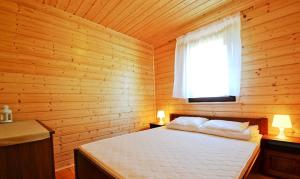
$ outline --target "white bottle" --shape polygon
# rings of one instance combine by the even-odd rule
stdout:
[[[12,110],[8,108],[10,107],[8,105],[4,105],[2,110],[1,113],[1,118],[0,123],[6,123],[13,122],[12,115]]]

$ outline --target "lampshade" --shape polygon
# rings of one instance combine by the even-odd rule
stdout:
[[[165,112],[163,110],[159,110],[157,113],[157,117],[161,119],[165,117]]]
[[[292,128],[291,119],[290,121],[290,116],[288,115],[280,115],[276,114],[275,116],[274,114],[272,125],[273,127],[284,128]]]

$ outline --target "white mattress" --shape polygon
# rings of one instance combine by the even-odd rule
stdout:
[[[178,178],[187,179],[200,178],[211,179],[216,178],[229,179],[242,177],[258,150],[261,136],[251,141],[244,141],[191,132],[180,131],[162,128],[153,129],[106,139],[87,144],[81,146],[80,150],[101,166],[109,173],[118,178],[142,179],[144,178],[171,179]]]

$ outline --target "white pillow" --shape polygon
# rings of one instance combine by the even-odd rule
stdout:
[[[167,127],[167,128],[180,130],[191,131],[195,131],[197,132],[199,128],[204,122],[208,121],[208,119],[200,117],[179,117],[175,119],[165,126]]]
[[[203,127],[209,129],[216,129],[232,131],[240,132],[244,130],[249,126],[249,122],[238,122],[234,121],[216,120],[209,120],[203,124]]]
[[[236,139],[245,140],[250,140],[250,139],[259,135],[258,126],[249,126],[249,127],[242,131],[241,132],[237,131],[223,130],[217,129],[213,129],[201,127],[198,130],[198,132],[219,136]]]
[[[258,125],[252,125],[247,128],[249,129],[251,133],[251,137],[255,137],[259,135],[260,133],[259,134],[259,129]]]

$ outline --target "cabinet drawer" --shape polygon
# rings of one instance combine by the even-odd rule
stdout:
[[[263,168],[264,166],[264,172],[266,172],[266,174],[278,177],[287,178],[298,178],[300,179],[300,155],[290,154],[285,152],[268,149],[267,148],[264,152],[264,163]]]
[[[47,139],[26,143],[14,145],[10,146],[0,147],[0,179],[55,179],[54,168],[52,146],[52,138],[47,138]]]

